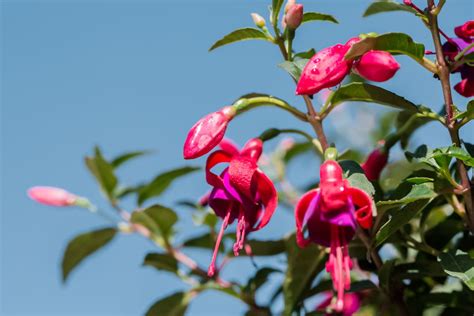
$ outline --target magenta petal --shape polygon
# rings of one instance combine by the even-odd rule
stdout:
[[[239,213],[239,208],[240,204],[234,200],[232,196],[229,195],[224,189],[214,188],[211,192],[209,199],[209,205],[214,211],[217,216],[224,219],[230,210],[231,215],[227,224],[231,224],[237,217]]]

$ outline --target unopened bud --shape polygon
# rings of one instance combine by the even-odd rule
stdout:
[[[286,23],[286,25],[290,30],[294,30],[298,28],[301,24],[303,19],[303,5],[301,4],[293,4],[285,15],[284,19]]]
[[[388,152],[385,152],[379,149],[376,149],[370,153],[366,160],[361,166],[368,180],[373,181],[377,181],[379,178],[382,171],[386,165],[388,161]]]
[[[256,13],[251,13],[251,18],[252,16],[253,21],[257,27],[262,28],[266,25],[266,22],[264,18],[258,14]]]
[[[37,186],[38,187],[33,187],[28,190],[28,196],[33,200],[44,205],[62,207],[74,205],[78,198],[77,196],[63,189],[55,187]]]
[[[400,66],[393,56],[389,53],[384,51],[378,51],[372,50],[362,55],[360,59],[355,63],[354,68],[357,73],[358,74],[365,79],[377,82],[381,82],[386,81],[393,77],[398,70],[399,70]]]

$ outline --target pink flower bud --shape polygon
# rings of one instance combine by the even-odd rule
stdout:
[[[284,18],[286,25],[290,30],[294,30],[298,28],[301,24],[303,19],[303,5],[301,4],[293,4],[289,9]]]
[[[388,153],[384,152],[379,149],[376,149],[370,153],[366,160],[361,166],[368,180],[373,181],[377,181],[379,178],[382,171],[386,165],[388,161]]]
[[[344,45],[338,44],[324,49],[315,54],[306,65],[298,82],[296,90],[296,94],[301,95],[311,95],[316,93],[325,88],[332,87],[342,82],[342,81],[350,71],[353,61],[354,60],[344,60],[344,57],[350,47],[349,45]]]
[[[285,14],[289,11],[292,6],[295,5],[296,1],[297,0],[288,0],[285,6],[284,11]]]
[[[33,187],[29,189],[27,193],[30,198],[35,201],[42,204],[52,206],[56,206],[61,207],[74,205],[78,198],[77,196],[64,190],[60,188],[43,186],[36,186],[38,187]]]
[[[474,37],[474,20],[471,20],[466,22],[462,25],[457,27],[455,27],[454,31],[457,36],[461,38],[465,38],[470,39],[468,38]]]
[[[400,67],[398,63],[390,53],[383,51],[376,51],[372,50],[362,55],[360,59],[354,64],[354,68],[357,73],[362,77],[368,80],[379,82],[386,81],[393,77]]]
[[[255,25],[260,28],[264,27],[266,24],[266,22],[264,18],[258,14],[256,13],[251,13],[251,16]]]
[[[185,159],[193,159],[204,155],[218,145],[224,136],[228,124],[236,114],[235,108],[231,106],[226,106],[220,110],[209,114],[199,120],[190,130],[184,143],[183,154]]]

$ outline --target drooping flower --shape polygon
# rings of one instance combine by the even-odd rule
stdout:
[[[197,158],[206,154],[219,144],[223,138],[228,124],[236,114],[235,108],[231,106],[227,106],[217,111],[209,114],[199,120],[190,130],[185,141],[183,151],[183,155],[185,159],[192,159]]]
[[[28,196],[33,200],[44,205],[62,207],[74,205],[79,197],[63,189],[55,187],[41,186],[36,186],[31,188],[27,192]]]
[[[344,293],[343,302],[343,307],[342,311],[338,312],[339,315],[346,316],[351,316],[359,310],[361,306],[361,294],[352,292],[350,293]],[[325,311],[327,315],[332,315],[336,313],[326,311],[330,305],[331,305],[333,297],[331,292],[325,292],[326,297],[316,308],[317,311]]]
[[[455,27],[454,32],[459,38],[464,38],[469,39],[472,37],[474,37],[474,20],[469,20],[471,21],[466,21],[463,25]]]
[[[208,203],[218,217],[223,219],[222,225],[218,235],[212,259],[208,271],[209,277],[215,274],[215,262],[224,230],[237,219],[236,241],[233,248],[234,254],[237,256],[244,245],[246,235],[250,232],[261,229],[267,225],[277,206],[277,192],[272,182],[258,167],[257,162],[262,153],[262,141],[258,139],[251,139],[245,145],[243,149],[239,151],[232,143],[227,142],[218,150],[209,155],[206,164],[206,180],[213,188],[208,199]],[[220,175],[215,174],[210,170],[219,163],[228,163],[228,167],[224,169]]]
[[[366,230],[372,226],[372,216],[373,210],[371,197],[362,190],[350,186],[347,180],[343,179],[342,169],[336,161],[328,160],[321,165],[320,172],[320,181],[319,188],[311,190],[303,195],[296,206],[295,210],[297,242],[299,246],[303,247],[313,242],[330,248],[330,255],[326,265],[326,271],[330,273],[333,283],[333,288],[338,293],[334,309],[339,312],[343,310],[344,304],[344,290],[350,289],[350,271],[353,264],[349,256],[347,244],[354,238],[357,223]],[[306,231],[308,236],[304,237]]]
[[[370,153],[366,160],[361,166],[368,180],[373,181],[377,181],[379,178],[382,171],[386,165],[388,161],[389,153],[381,149],[377,148]]]
[[[399,70],[400,66],[393,56],[389,52],[372,50],[363,54],[354,64],[354,69],[357,74],[366,79],[372,81],[379,82],[383,82],[388,80],[392,78],[398,70]]]
[[[474,21],[468,21],[462,25],[455,28],[455,33],[460,38],[452,38],[443,44],[443,54],[453,63],[456,56],[474,42]],[[462,80],[454,86],[454,89],[461,95],[465,97],[470,97],[474,96],[474,67],[468,64],[462,64],[462,65],[453,70],[453,72],[460,72]],[[474,54],[474,47],[470,47],[463,55]]]

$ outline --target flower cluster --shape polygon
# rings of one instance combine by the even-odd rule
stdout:
[[[325,88],[329,88],[340,84],[344,79],[352,70],[359,75],[364,78],[371,81],[381,82],[386,81],[393,77],[400,67],[398,63],[390,53],[382,51],[371,50],[363,54],[358,60],[350,59],[346,60],[345,56],[353,44],[357,43],[361,39],[357,38],[352,38],[344,44],[337,44],[321,50],[312,57],[303,70],[296,89],[296,94],[301,95],[311,95],[316,93]]]
[[[443,46],[443,51],[445,55],[450,61],[455,62],[455,58],[460,52],[464,52],[464,55],[474,54],[474,47],[472,46],[474,42],[474,20],[466,22],[462,25],[455,28],[454,31],[458,37],[449,39]],[[461,95],[465,97],[474,97],[474,66],[466,63],[456,68],[455,68],[453,72],[460,72],[462,80],[454,86],[454,89]]]

